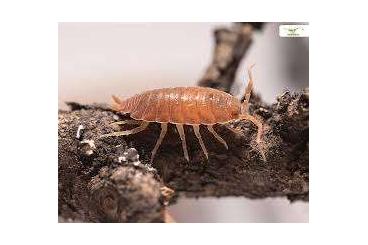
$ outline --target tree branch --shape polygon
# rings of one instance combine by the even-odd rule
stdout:
[[[131,136],[122,137],[98,138],[103,134],[122,129],[116,125],[111,126],[110,123],[125,118],[103,106],[97,105],[87,106],[74,104],[74,110],[68,112],[64,111],[59,112],[59,213],[62,217],[97,222],[159,222],[165,220],[165,194],[161,188],[169,187],[174,190],[177,197],[181,195],[194,197],[213,196],[243,196],[251,198],[286,196],[291,200],[308,200],[309,189],[308,140],[309,97],[307,91],[294,94],[286,92],[278,98],[278,102],[269,106],[258,100],[251,102],[250,111],[265,120],[266,130],[263,138],[267,161],[262,160],[254,143],[256,128],[247,122],[233,122],[231,128],[241,131],[236,134],[222,125],[214,128],[228,142],[229,150],[227,150],[208,133],[204,127],[200,129],[209,152],[209,161],[206,160],[191,128],[185,127],[189,150],[190,164],[184,159],[178,134],[173,127],[170,127],[152,166],[149,165],[150,154],[158,137],[160,128],[158,124],[151,123],[147,130]]]
[[[250,112],[264,119],[266,131],[263,136],[263,149],[266,153],[267,161],[263,161],[254,142],[256,129],[253,125],[247,122],[235,122],[230,125],[231,130],[223,126],[216,126],[215,130],[226,140],[229,146],[228,151],[208,133],[205,128],[201,128],[201,133],[209,152],[209,162],[204,156],[191,127],[185,126],[190,160],[190,164],[184,159],[178,134],[171,125],[151,167],[150,163],[150,154],[159,135],[160,125],[152,123],[147,130],[131,136],[120,137],[100,138],[102,134],[120,130],[120,126],[109,123],[127,118],[114,112],[106,105],[82,105],[74,102],[68,103],[72,111],[59,111],[58,145],[59,175],[59,212],[60,222],[168,222],[169,218],[165,206],[182,195],[193,197],[216,196],[242,196],[254,198],[285,196],[292,200],[308,200],[309,186],[308,144],[309,140],[309,99],[308,90],[293,94],[287,91],[277,98],[277,103],[270,105],[264,104],[257,95],[251,97]],[[262,27],[260,23],[240,23],[229,29],[215,30],[216,44],[213,61],[198,85],[211,87],[229,92],[234,80],[236,70],[251,41],[253,29]]]
[[[263,23],[253,22],[247,23],[235,23],[231,28],[219,28],[214,31],[215,41],[215,47],[212,61],[202,78],[199,81],[198,85],[201,86],[215,88],[226,92],[230,92],[236,73],[238,67],[242,59],[252,42],[253,33],[255,29],[261,29]]]

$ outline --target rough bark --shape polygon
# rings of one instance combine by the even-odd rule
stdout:
[[[309,166],[308,150],[309,134],[309,101],[308,90],[293,94],[287,91],[277,98],[277,103],[268,106],[253,94],[250,107],[251,114],[256,114],[264,120],[266,131],[263,136],[263,149],[268,160],[263,161],[254,142],[256,128],[248,122],[235,122],[230,124],[231,128],[236,129],[236,133],[223,126],[216,126],[215,130],[228,142],[229,150],[225,149],[204,127],[200,129],[209,153],[209,161],[206,160],[191,127],[185,127],[190,158],[189,163],[184,159],[180,140],[175,128],[170,126],[167,134],[152,165],[149,164],[150,154],[158,137],[160,128],[158,124],[152,123],[147,130],[131,136],[121,137],[99,138],[103,134],[120,130],[124,127],[110,126],[111,122],[128,118],[111,111],[107,105],[83,105],[76,103],[69,103],[71,111],[59,111],[58,145],[59,177],[59,222],[167,222],[171,220],[165,209],[166,205],[183,195],[193,197],[216,196],[242,196],[253,198],[284,196],[291,200],[308,200]],[[234,80],[236,69],[250,44],[253,30],[261,27],[262,23],[239,23],[228,29],[215,30],[216,43],[214,59],[199,84],[229,92]]]
[[[160,128],[157,123],[151,123],[148,129],[134,135],[122,137],[98,138],[103,134],[120,130],[123,126],[111,125],[109,123],[129,117],[118,114],[101,105],[82,105],[75,103],[70,104],[72,111],[59,111],[59,215],[64,218],[89,222],[161,222],[165,220],[165,204],[172,193],[162,190],[175,190],[175,198],[183,195],[193,197],[216,196],[242,196],[254,198],[285,196],[292,200],[308,200],[309,167],[308,162],[309,120],[309,96],[307,91],[293,94],[287,91],[277,98],[277,103],[270,105],[265,104],[254,96],[249,110],[265,120],[266,130],[263,139],[267,162],[263,161],[254,142],[256,128],[248,122],[233,122],[230,127],[238,129],[239,133],[235,133],[224,126],[215,126],[216,131],[228,142],[229,150],[227,150],[208,133],[204,127],[200,129],[209,153],[209,161],[205,159],[192,128],[185,126],[190,160],[189,164],[184,158],[178,134],[174,127],[170,127],[153,164],[149,165],[150,153],[158,137]]]
[[[139,160],[139,156],[135,149],[127,149],[125,142],[117,140],[117,144],[109,145],[98,139],[103,127],[107,128],[113,114],[102,107],[91,107],[91,109],[76,109],[79,104],[71,103],[72,112],[59,112],[59,203],[59,216],[67,220],[97,222],[162,222],[164,209],[160,188],[162,187],[155,169],[143,164]]]

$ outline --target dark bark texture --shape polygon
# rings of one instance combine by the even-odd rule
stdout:
[[[158,137],[160,128],[159,124],[153,123],[144,131],[130,136],[120,137],[98,138],[103,134],[121,130],[122,126],[110,125],[111,122],[128,118],[99,105],[85,106],[73,103],[71,111],[59,112],[59,213],[61,217],[93,222],[164,222],[165,204],[165,195],[162,189],[168,187],[175,191],[176,198],[182,195],[193,197],[216,196],[242,196],[253,198],[284,196],[292,200],[308,200],[309,164],[308,166],[309,116],[309,96],[307,91],[293,94],[287,91],[278,97],[277,103],[269,106],[258,100],[251,100],[250,111],[265,120],[265,132],[263,136],[264,148],[267,160],[263,161],[258,151],[258,146],[254,143],[256,128],[248,122],[235,122],[230,125],[237,133],[221,125],[215,127],[216,131],[229,143],[228,151],[210,135],[204,127],[200,129],[209,153],[209,161],[205,158],[191,127],[185,126],[190,159],[189,163],[184,159],[179,136],[174,127],[170,127],[153,164],[149,164],[150,154]]]
[[[168,131],[152,165],[150,163],[151,152],[159,136],[160,128],[159,123],[151,123],[147,129],[139,133],[127,136],[100,138],[103,134],[130,128],[126,125],[109,125],[113,122],[129,118],[129,115],[121,115],[109,109],[108,105],[83,105],[73,102],[69,104],[71,111],[59,111],[58,139],[59,209],[59,222],[164,222],[170,220],[165,207],[181,196],[197,197],[214,196],[218,197],[231,196],[242,196],[250,198],[259,198],[283,196],[292,201],[297,200],[308,201],[309,187],[309,94],[307,89],[297,93],[286,91],[276,99],[276,103],[270,105],[263,103],[259,97],[252,95],[249,112],[263,119],[265,130],[262,139],[262,148],[266,156],[265,162],[259,153],[259,147],[255,142],[256,128],[251,123],[244,121],[235,121],[229,125],[232,130],[222,125],[216,125],[215,130],[228,142],[228,151],[204,127],[200,129],[205,144],[209,153],[209,160],[206,159],[191,127],[185,126],[190,163],[184,159],[180,139],[175,127],[170,125]],[[216,44],[214,60],[198,85],[212,87],[229,92],[239,63],[250,43],[253,30],[262,26],[258,23],[239,23],[228,29],[220,29],[215,32]]]

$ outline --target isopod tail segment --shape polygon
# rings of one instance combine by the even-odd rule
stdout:
[[[174,124],[181,140],[184,157],[189,163],[189,157],[184,129],[184,125],[188,125],[193,127],[194,133],[205,156],[208,160],[209,156],[207,150],[200,133],[200,125],[206,126],[208,131],[228,150],[228,145],[224,139],[216,133],[213,127],[216,123],[224,125],[238,135],[237,130],[230,127],[228,123],[238,120],[247,120],[254,124],[257,128],[256,144],[264,161],[266,161],[265,155],[262,149],[263,122],[255,116],[249,114],[249,102],[253,88],[252,64],[248,69],[249,81],[245,91],[245,98],[243,103],[229,94],[214,89],[201,87],[183,87],[160,89],[148,91],[134,96],[123,101],[114,95],[112,108],[121,113],[129,113],[132,119],[111,123],[115,125],[132,124],[137,124],[137,128],[102,135],[101,137],[120,136],[135,134],[140,132],[146,129],[150,123],[160,123],[161,127],[161,132],[153,149],[151,155],[151,164],[167,132],[169,123]]]

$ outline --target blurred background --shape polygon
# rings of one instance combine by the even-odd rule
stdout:
[[[58,102],[59,109],[67,109],[65,101],[73,101],[83,103],[109,103],[112,94],[128,97],[145,90],[157,88],[181,86],[194,86],[204,73],[211,61],[214,46],[213,29],[223,26],[230,26],[232,23],[59,23]],[[246,82],[246,67],[254,63],[255,90],[259,93],[266,102],[273,103],[277,95],[281,93],[286,88],[293,91],[308,87],[309,75],[309,42],[307,37],[289,38],[280,38],[278,32],[280,23],[266,23],[262,30],[256,33],[251,46],[241,63],[236,78],[236,83],[232,91],[234,95],[239,95]],[[285,198],[271,198],[256,200],[229,197],[221,198],[180,199],[178,203],[170,207],[170,213],[177,222],[308,222],[309,204],[304,202],[291,203]]]

